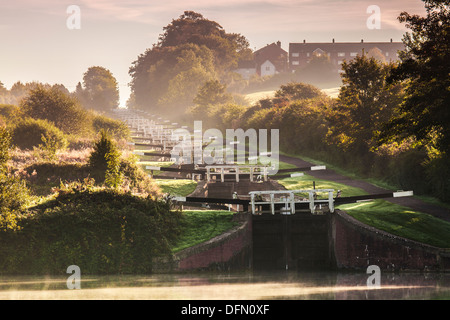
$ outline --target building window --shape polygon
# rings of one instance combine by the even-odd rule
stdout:
[[[385,54],[387,58],[389,56],[389,52],[387,52]]]
[[[299,65],[299,61],[292,61],[292,65]]]
[[[292,57],[299,57],[299,53],[292,53]]]
[[[266,71],[270,71],[271,70],[270,66],[266,66]]]
[[[352,57],[356,57],[357,56],[357,52],[351,52],[350,55]]]
[[[345,53],[343,52],[338,52],[337,56],[340,57],[344,57],[345,55]]]
[[[308,51],[307,56],[308,57],[310,57],[310,53]]]
[[[344,62],[341,60],[340,60],[338,61],[338,65],[340,65]]]

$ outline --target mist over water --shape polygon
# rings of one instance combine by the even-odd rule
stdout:
[[[368,276],[364,273],[311,273],[284,272],[276,273],[251,273],[226,273],[166,274],[134,276],[81,276],[81,290],[68,290],[65,277],[32,276],[0,277],[0,300],[42,300],[90,299],[123,300],[264,300],[357,300],[450,299],[450,274],[386,273],[381,275],[380,288],[371,288],[366,285]]]

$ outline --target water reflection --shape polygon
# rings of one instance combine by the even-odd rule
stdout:
[[[381,299],[450,299],[450,274],[442,274],[428,273],[424,274],[412,273],[393,274],[387,273],[381,274],[381,287],[377,289],[373,288],[368,288],[366,283],[368,276],[364,273],[308,273],[285,272],[281,273],[232,273],[226,274],[208,273],[186,274],[168,274],[145,276],[82,276],[81,283],[81,290],[67,290],[66,277],[0,277],[0,299],[152,299],[203,300],[201,299],[240,300],[265,299],[301,300],[310,299],[343,300],[368,299],[372,300]]]

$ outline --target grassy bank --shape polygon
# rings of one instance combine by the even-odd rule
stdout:
[[[305,156],[283,152],[280,151],[280,154],[288,156],[293,158],[297,158],[316,165],[326,165],[327,169],[332,170],[341,175],[348,177],[352,179],[363,181],[371,184],[375,186],[389,190],[394,191],[401,189],[393,184],[381,179],[371,178],[366,178],[362,177],[356,173],[348,170],[343,169],[335,165],[328,163],[328,162],[315,159]],[[421,195],[412,196],[423,201],[427,203],[446,208],[450,208],[450,204],[443,202],[436,198],[431,196]]]
[[[19,274],[64,274],[68,265],[77,264],[85,274],[147,273],[152,271],[152,258],[170,254],[172,245],[177,241],[181,231],[182,212],[172,210],[169,203],[149,197],[140,197],[124,192],[104,188],[79,186],[59,191],[57,195],[28,208],[18,221],[19,230],[0,232],[0,240],[3,244],[0,250],[0,273]]]
[[[338,207],[343,210],[356,219],[366,224],[395,235],[438,247],[445,248],[450,248],[450,223],[434,217],[430,215],[414,211],[406,207],[395,204],[382,200],[375,200],[375,201],[351,204],[345,204]]]
[[[373,201],[340,205],[336,207],[344,211],[356,219],[368,225],[395,235],[430,245],[443,248],[450,248],[450,223],[421,212],[418,212],[406,207],[391,203],[385,200],[375,200]],[[367,194],[363,190],[332,181],[317,179],[308,175],[301,176],[303,177],[287,178],[279,181],[284,187],[290,190],[307,189],[312,189],[313,180],[315,181],[316,189],[328,189],[341,190],[343,196],[355,196]]]
[[[316,189],[334,189],[337,193],[337,190],[341,190],[343,196],[354,196],[365,195],[367,194],[364,190],[354,187],[349,186],[341,183],[325,180],[319,179],[311,176],[307,174],[302,175],[304,176],[298,177],[285,178],[277,181],[282,185],[288,190],[313,189],[314,183]]]
[[[233,213],[228,211],[202,210],[183,210],[183,218],[181,224],[181,234],[172,249],[173,252],[177,252],[186,248],[191,247],[208,240],[223,233],[237,225],[237,223],[232,221]]]
[[[154,180],[161,190],[162,193],[168,193],[172,195],[181,196],[186,196],[190,194],[195,190],[197,186],[197,182],[192,180],[176,179],[156,179]]]

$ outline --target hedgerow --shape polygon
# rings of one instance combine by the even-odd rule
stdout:
[[[84,274],[152,273],[152,260],[171,253],[170,247],[180,234],[181,213],[171,208],[170,202],[150,197],[139,197],[113,189],[97,188],[87,183],[75,183],[60,190],[58,196],[51,200],[30,208],[19,222],[20,231],[0,232],[0,237],[3,245],[0,251],[0,271],[5,274],[63,274],[69,265],[78,265]]]

